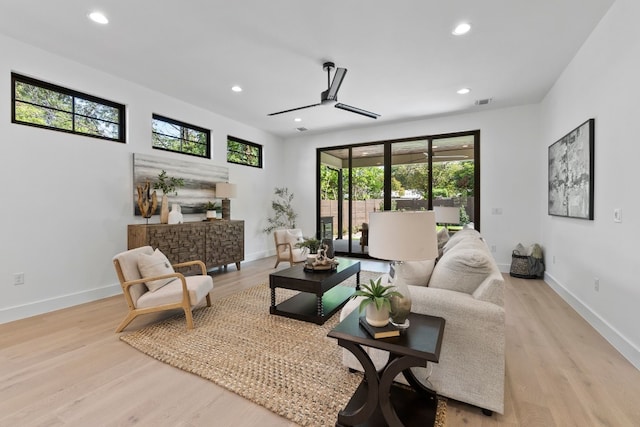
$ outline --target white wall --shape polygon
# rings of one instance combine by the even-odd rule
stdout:
[[[495,246],[497,251],[493,254],[502,271],[508,271],[511,261],[511,250],[520,242],[526,245],[539,241],[540,216],[538,208],[543,201],[536,185],[542,178],[543,171],[537,166],[544,161],[537,149],[539,138],[539,125],[538,106],[523,106],[515,108],[470,113],[453,116],[386,125],[381,125],[354,130],[314,135],[303,135],[286,140],[285,161],[290,164],[290,173],[297,177],[308,177],[310,171],[315,170],[316,148],[400,138],[447,133],[480,129],[481,197],[481,231],[490,246]],[[315,183],[306,178],[298,180],[291,179],[288,185],[295,195],[295,205],[299,213],[299,223],[305,234],[312,234],[315,230]],[[502,208],[502,215],[491,215],[492,208]]]
[[[267,133],[231,120],[115,77],[5,37],[0,36],[0,100],[0,136],[0,181],[3,186],[0,210],[1,243],[0,251],[0,323],[92,300],[121,292],[111,261],[113,255],[126,249],[127,224],[143,221],[133,216],[132,153],[146,153],[205,164],[228,165],[230,180],[238,185],[238,198],[232,201],[232,219],[245,219],[245,259],[258,259],[272,251],[272,239],[259,231],[265,226],[264,213],[269,206],[274,187],[283,183],[280,153],[282,140]],[[127,145],[11,123],[10,81],[11,70],[127,105]],[[151,113],[157,113],[212,130],[213,161],[151,150]],[[264,145],[264,170],[226,163],[226,138],[229,134]],[[19,272],[25,273],[25,285],[13,286],[13,274]],[[152,220],[158,222],[157,214]]]
[[[640,368],[640,289],[638,277],[638,239],[640,235],[640,199],[637,195],[638,163],[640,156],[640,145],[635,125],[640,116],[638,77],[640,73],[640,30],[635,19],[640,15],[640,3],[636,0],[617,0],[556,83],[541,105],[542,137],[538,142],[539,156],[546,156],[547,147],[587,119],[595,117],[595,204],[594,221],[558,218],[546,215],[546,202],[540,208],[539,214],[542,219],[542,238],[548,260],[556,260],[555,264],[547,262],[547,281],[578,311],[636,366]],[[622,223],[613,223],[613,208],[622,208]],[[538,187],[540,195],[547,200],[546,180],[542,180]],[[600,278],[599,292],[594,289],[594,278]],[[541,174],[547,164],[540,164]]]

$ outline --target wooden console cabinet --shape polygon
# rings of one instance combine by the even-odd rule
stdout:
[[[162,251],[173,264],[192,260],[202,260],[210,271],[217,267],[226,267],[234,262],[238,270],[244,258],[244,220],[220,220],[216,221],[188,222],[181,224],[138,224],[128,225],[128,249],[149,245]]]

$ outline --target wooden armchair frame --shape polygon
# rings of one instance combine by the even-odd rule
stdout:
[[[179,272],[153,277],[149,277],[128,281],[124,280],[124,275],[118,259],[114,259],[113,261],[127,304],[129,308],[129,312],[117,328],[116,333],[120,332],[134,319],[140,315],[156,312],[182,308],[185,314],[188,329],[193,329],[194,325],[189,294],[185,276]],[[131,293],[131,286],[154,280],[169,278],[175,277],[182,281],[182,300],[179,302],[144,308],[136,308]],[[173,269],[177,268],[198,265],[201,267],[202,275],[207,275],[206,266],[202,261],[196,260],[180,263],[172,264]],[[206,298],[207,306],[211,306],[210,294],[207,293]]]

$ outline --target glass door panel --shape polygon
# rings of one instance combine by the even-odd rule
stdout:
[[[436,213],[436,221],[442,226],[446,226],[450,231],[454,231],[469,223],[474,222],[475,204],[475,179],[476,173],[475,154],[475,135],[465,135],[452,137],[436,138],[432,139],[433,197],[433,206]]]
[[[368,254],[368,226],[370,213],[383,209],[384,197],[384,144],[369,145],[353,147],[351,155],[351,179],[352,184],[350,189],[351,207],[351,253],[364,255]]]
[[[402,210],[409,211],[426,210],[430,209],[429,202],[430,185],[429,180],[429,139],[421,139],[408,141],[394,142],[391,145],[391,210]]]

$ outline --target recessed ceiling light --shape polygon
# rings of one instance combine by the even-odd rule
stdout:
[[[458,90],[457,93],[462,95],[470,93],[471,90],[468,88],[462,88]]]
[[[236,85],[232,87],[231,90],[235,92],[242,92],[243,89],[240,86]]]
[[[452,34],[457,35],[463,35],[470,31],[471,27],[469,23],[460,23],[460,24],[456,26],[452,33]]]
[[[300,122],[303,120],[300,118],[294,118],[294,121],[296,122]]]
[[[97,11],[93,12],[92,12],[88,15],[91,20],[97,23],[102,24],[107,24],[109,21],[106,16],[102,13]]]

